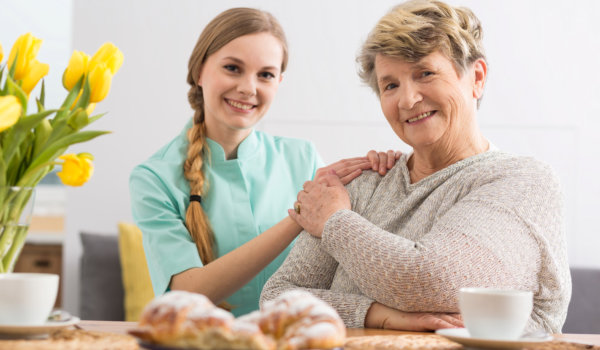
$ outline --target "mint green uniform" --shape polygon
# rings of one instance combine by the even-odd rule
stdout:
[[[208,190],[202,197],[202,205],[208,216],[216,238],[218,256],[222,256],[249,241],[287,216],[287,209],[292,207],[297,195],[304,182],[313,178],[317,169],[323,165],[313,144],[303,140],[271,136],[259,131],[254,131],[239,145],[237,159],[226,160],[222,146],[208,138],[211,159],[205,159],[204,168]],[[203,266],[195,244],[185,226],[185,218],[190,196],[189,184],[183,174],[183,164],[186,158],[188,143],[186,133],[191,125],[189,121],[182,133],[143,163],[133,169],[130,179],[131,204],[134,220],[143,233],[143,244],[154,291],[157,296],[167,291],[172,276],[191,268]],[[258,302],[263,285],[282,263],[289,251],[289,247],[247,284],[229,298],[227,302],[235,307],[233,313],[237,316],[258,309]]]

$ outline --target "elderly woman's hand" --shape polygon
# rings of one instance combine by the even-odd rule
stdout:
[[[309,181],[305,182],[303,190],[299,192],[296,202],[293,209],[288,210],[289,216],[313,236],[321,238],[324,226],[329,217],[339,210],[346,209],[351,209],[350,199],[344,186],[334,171],[323,176],[318,181]]]
[[[461,314],[443,313],[411,312],[404,312],[386,306],[375,301],[366,313],[365,324],[365,328],[378,328],[411,331],[431,331],[444,328],[457,328],[464,327]]]
[[[370,162],[372,166],[372,170],[377,172],[381,175],[385,175],[389,169],[393,167],[402,154],[400,151],[389,150],[386,152],[378,152],[374,150],[370,150],[367,155],[367,158]]]

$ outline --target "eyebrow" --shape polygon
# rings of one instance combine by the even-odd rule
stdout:
[[[379,78],[376,80],[380,83],[386,82],[394,79],[393,78],[391,75],[386,75],[384,76]]]
[[[230,56],[226,56],[228,57],[223,58],[223,60],[231,60],[238,64],[243,65],[245,64],[244,61],[236,57]],[[265,66],[260,69],[264,70],[277,70],[280,68],[273,66]]]
[[[437,68],[436,66],[427,61],[417,61],[419,62],[415,63],[415,69],[419,70],[424,69],[429,69],[433,70]]]

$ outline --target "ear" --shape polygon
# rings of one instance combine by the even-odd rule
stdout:
[[[279,82],[280,84],[283,79],[284,74],[282,72],[279,77]]]
[[[473,97],[478,100],[483,94],[485,84],[487,75],[487,64],[482,57],[474,62],[472,67],[473,71]]]

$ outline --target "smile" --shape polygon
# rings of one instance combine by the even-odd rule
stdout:
[[[430,112],[425,112],[413,118],[407,120],[408,123],[412,123],[423,119],[428,117],[435,113],[435,111],[428,111]]]
[[[236,101],[225,99],[225,100],[229,105],[238,109],[245,110],[249,110],[255,107],[255,106],[251,104],[247,104]]]

